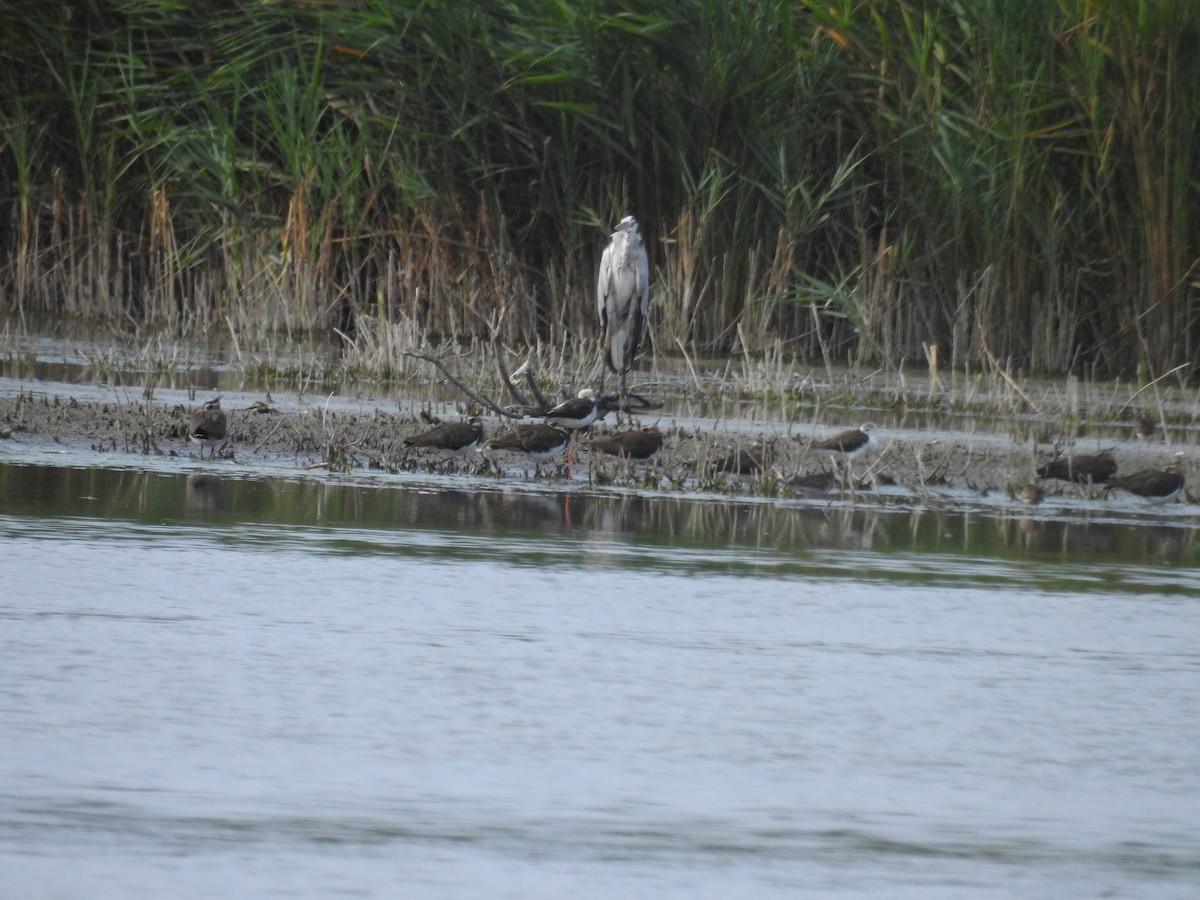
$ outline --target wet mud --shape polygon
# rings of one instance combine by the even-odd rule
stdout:
[[[776,421],[750,431],[661,414],[645,418],[662,428],[663,449],[646,461],[589,452],[591,438],[634,428],[640,422],[616,421],[613,413],[575,437],[569,468],[571,480],[668,490],[783,496],[898,486],[915,493],[947,488],[1038,503],[1043,496],[1021,488],[1038,481],[1045,495],[1097,496],[1095,487],[1037,479],[1036,467],[1054,455],[1054,448],[1000,433],[926,430],[902,417],[879,427],[877,451],[850,461],[811,447],[814,439],[828,437],[832,430]],[[265,401],[227,402],[228,440],[216,452],[214,465],[234,468],[259,465],[341,473],[418,471],[548,480],[568,478],[567,454],[538,464],[518,453],[481,449],[459,456],[405,445],[404,440],[433,426],[439,419],[380,410],[286,409]],[[133,454],[201,459],[202,449],[188,440],[188,419],[195,405],[149,401],[104,402],[24,392],[0,398],[0,451],[16,452],[20,445],[66,446],[99,454]],[[1136,440],[1130,435],[1106,442],[1123,474],[1179,461],[1189,481],[1184,496],[1200,482],[1193,446],[1166,445],[1162,440]],[[487,439],[513,426],[513,422],[484,417]],[[1098,441],[1088,440],[1086,450],[1093,453]]]

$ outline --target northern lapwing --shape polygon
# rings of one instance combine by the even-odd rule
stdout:
[[[407,447],[441,451],[451,457],[463,456],[475,449],[483,438],[484,431],[482,423],[478,417],[473,417],[464,422],[440,424],[421,433],[405,438],[402,443]]]
[[[836,475],[834,471],[805,474],[798,474],[792,477],[788,483],[793,489],[802,492],[815,494],[828,492],[836,482]]]
[[[1134,430],[1135,437],[1139,440],[1144,440],[1153,436],[1157,427],[1155,419],[1147,413],[1143,412],[1137,417]]]
[[[537,464],[550,460],[560,453],[566,447],[571,434],[564,429],[540,423],[520,425],[491,439],[486,446],[492,449],[524,453]]]
[[[640,460],[648,459],[659,451],[663,445],[663,437],[657,425],[650,425],[636,430],[632,430],[592,439],[590,446],[591,450],[606,454]]]
[[[1143,471],[1119,478],[1112,478],[1105,483],[1104,490],[1123,490],[1143,498],[1152,504],[1162,504],[1174,499],[1183,489],[1185,479],[1181,467],[1177,464],[1169,464],[1159,469]]]
[[[769,443],[764,441],[758,441],[750,445],[742,447],[736,447],[715,461],[714,466],[715,471],[724,473],[751,474],[761,473],[769,467],[771,463],[772,449]]]
[[[210,458],[215,458],[216,449],[225,441],[227,433],[226,414],[220,409],[220,396],[206,402],[190,414],[188,437],[192,442],[201,445],[200,458],[204,459],[204,447],[211,448]]]
[[[1117,464],[1111,455],[1107,453],[1074,455],[1050,461],[1038,467],[1036,471],[1038,477],[1084,484],[1101,484],[1114,476],[1117,471]]]

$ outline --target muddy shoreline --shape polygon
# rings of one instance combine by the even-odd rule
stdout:
[[[435,451],[417,451],[404,445],[404,439],[429,427],[436,417],[403,414],[365,405],[355,409],[282,405],[249,397],[225,398],[230,438],[213,464],[237,469],[255,465],[346,473],[458,472],[503,478],[561,480],[567,476],[563,458],[536,467],[520,454],[490,451],[450,459]],[[660,410],[638,418],[645,423],[658,423],[664,438],[663,450],[647,462],[630,462],[588,451],[588,435],[578,440],[572,477],[600,483],[668,490],[780,496],[810,493],[832,466],[829,456],[809,448],[810,438],[828,436],[834,427],[769,421],[752,428],[732,421],[717,426]],[[926,427],[920,415],[894,410],[879,427],[880,451],[853,464],[854,483],[860,488],[897,485],[915,493],[944,488],[1016,498],[1022,486],[1034,480],[1037,463],[1053,457],[1054,447],[1017,439],[1003,430],[966,432]],[[0,396],[0,452],[12,457],[24,447],[66,446],[84,452],[200,459],[200,449],[186,440],[190,403],[100,400],[22,390],[14,396]],[[1181,460],[1189,485],[1186,494],[1200,486],[1194,446],[1164,443],[1162,437],[1136,442],[1127,428],[1116,434],[1077,441],[1077,452],[1094,452],[1102,444],[1111,450],[1124,474]],[[766,439],[767,455],[762,471],[720,471],[715,463],[735,449],[753,446]],[[634,426],[611,413],[591,428],[592,435],[608,434]],[[484,416],[487,438],[513,427],[511,421]],[[1081,493],[1076,486],[1050,481],[1043,483],[1047,496]],[[846,415],[843,427],[855,425],[862,413]]]

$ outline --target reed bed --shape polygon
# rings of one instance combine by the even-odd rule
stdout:
[[[409,5],[381,0],[229,0],[206,4],[111,0],[59,5],[16,0],[0,9],[0,308],[5,317],[95,317],[193,335],[225,330],[239,343],[328,332],[341,338],[357,363],[404,375],[407,352],[433,345],[576,348],[595,338],[594,273],[610,225],[629,211],[641,220],[653,267],[651,344],[655,354],[757,356],[827,366],[940,366],[1008,374],[1124,375],[1146,384],[1181,366],[1189,377],[1198,353],[1200,166],[1200,9],[1190,0],[769,0],[739,4],[697,0],[621,4],[584,0]]]

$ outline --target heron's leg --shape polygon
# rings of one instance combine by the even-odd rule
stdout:
[[[607,361],[606,343],[602,334],[597,346],[600,370],[600,380],[599,395],[603,397],[604,391],[604,387],[608,368]]]

